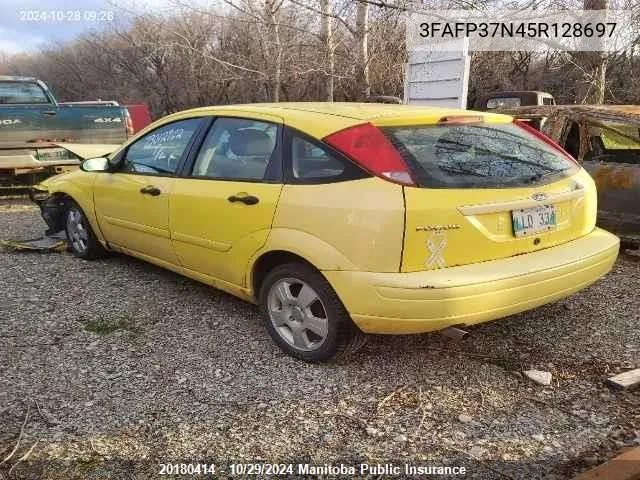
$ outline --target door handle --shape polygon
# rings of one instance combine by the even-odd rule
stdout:
[[[140,189],[140,193],[145,194],[147,194],[153,196],[157,196],[161,194],[161,190],[156,187],[152,185],[150,185]]]
[[[229,197],[228,196],[228,201],[233,203],[236,202],[241,202],[246,204],[247,205],[254,205],[258,203],[259,202],[259,198],[251,195],[233,195]]]
[[[43,110],[42,115],[53,116],[57,114],[57,112],[55,111],[44,111]]]

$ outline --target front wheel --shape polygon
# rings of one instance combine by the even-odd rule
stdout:
[[[309,361],[325,361],[337,356],[341,356],[355,351],[363,345],[366,337],[352,322],[345,308],[331,286],[321,274],[309,266],[299,263],[280,265],[269,272],[261,286],[259,298],[260,307],[268,330],[274,341],[287,353],[297,358]]]
[[[105,255],[106,251],[97,239],[82,209],[74,202],[70,202],[66,211],[65,228],[69,250],[76,256],[83,259],[88,260],[99,258]]]

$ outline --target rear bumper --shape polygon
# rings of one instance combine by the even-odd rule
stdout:
[[[618,255],[619,238],[597,227],[592,233],[573,241],[554,247],[523,255],[482,263],[429,271],[405,273],[381,273],[342,271],[327,271],[323,272],[336,291],[360,329],[369,333],[396,334],[427,332],[455,325],[469,325],[500,318],[537,307],[567,296],[584,288],[599,279],[610,270]]]
[[[77,167],[80,163],[79,159],[71,159],[67,158],[53,159],[42,161],[37,158],[36,151],[44,152],[48,149],[53,149],[60,150],[60,147],[51,144],[51,146],[6,150],[0,149],[0,170],[13,170],[15,174],[26,173],[24,172],[49,169],[53,171],[57,168],[63,167],[70,168]]]

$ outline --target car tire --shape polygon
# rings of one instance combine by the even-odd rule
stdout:
[[[65,231],[69,250],[77,257],[86,260],[92,260],[106,256],[106,251],[95,235],[84,213],[78,204],[69,200],[65,213]]]
[[[366,336],[352,321],[344,306],[331,286],[322,274],[308,265],[300,263],[290,263],[277,266],[266,275],[259,292],[259,306],[269,334],[278,346],[291,356],[310,362],[321,362],[351,354],[363,346],[366,341]]]

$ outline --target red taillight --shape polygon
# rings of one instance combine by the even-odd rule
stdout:
[[[128,137],[134,135],[134,129],[132,119],[130,114],[126,108],[124,117],[126,132]]]
[[[526,122],[518,119],[514,119],[513,123],[530,133],[550,146],[561,153],[574,163],[579,165],[578,161],[570,154],[556,142],[546,135],[533,127]]]
[[[366,123],[342,130],[325,137],[324,141],[344,154],[371,173],[387,180],[404,185],[415,185],[409,169],[400,154],[387,138],[382,131],[370,123]]]

